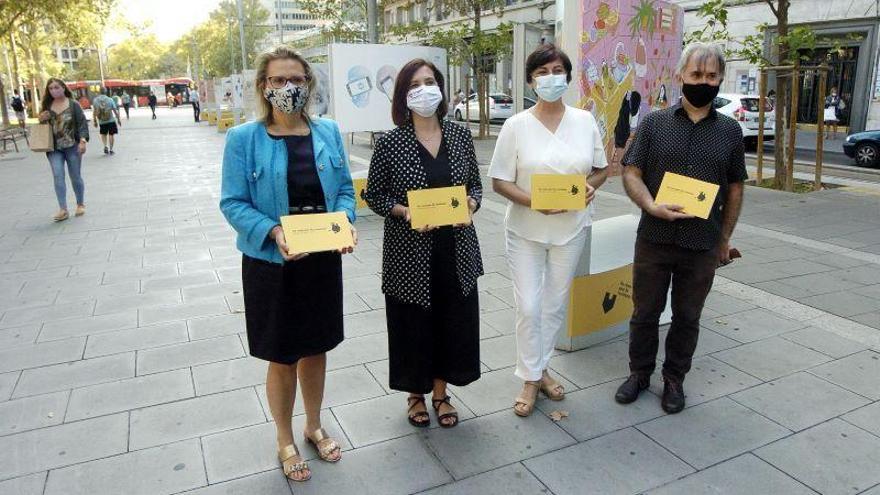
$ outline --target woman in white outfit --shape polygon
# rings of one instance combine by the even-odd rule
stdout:
[[[507,255],[515,292],[517,360],[515,374],[525,382],[514,406],[516,415],[527,416],[531,414],[539,390],[552,400],[563,400],[564,387],[548,374],[549,361],[566,315],[570,287],[586,238],[586,227],[591,223],[591,209],[567,210],[532,210],[530,190],[532,174],[582,174],[587,176],[587,204],[591,201],[597,188],[605,181],[607,161],[601,136],[591,112],[564,105],[561,98],[571,80],[572,66],[569,58],[553,45],[543,45],[529,56],[526,63],[526,78],[540,99],[535,106],[508,119],[500,132],[489,171],[494,190],[509,200],[505,222]]]

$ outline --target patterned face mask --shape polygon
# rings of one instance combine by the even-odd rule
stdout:
[[[264,91],[264,95],[273,107],[286,114],[292,114],[303,110],[306,104],[308,97],[308,87],[295,85],[288,81],[283,88],[276,89],[267,87]]]

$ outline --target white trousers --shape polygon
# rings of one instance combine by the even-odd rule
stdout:
[[[566,315],[571,284],[586,240],[586,228],[565,245],[555,245],[527,240],[510,231],[506,235],[507,257],[513,282],[516,307],[516,335],[517,357],[515,375],[523,380],[538,381],[547,368]]]

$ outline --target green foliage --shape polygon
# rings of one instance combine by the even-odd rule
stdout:
[[[330,22],[322,27],[322,31],[331,41],[340,42],[366,42],[366,30],[364,21],[367,17],[366,11],[367,7],[366,0],[298,0],[298,6],[316,19],[322,19]],[[377,10],[380,16],[384,8],[384,0],[379,0]]]
[[[644,29],[649,37],[653,34],[655,27],[655,12],[652,0],[641,0],[638,6],[634,7],[635,13],[631,19],[628,22],[632,35],[637,36],[640,30]],[[720,0],[711,0],[714,1],[722,1]]]

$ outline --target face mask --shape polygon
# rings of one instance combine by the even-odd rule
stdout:
[[[706,83],[700,84],[692,84],[684,83],[682,87],[682,93],[690,104],[698,108],[703,108],[711,103],[719,93],[720,86],[714,86]]]
[[[443,100],[443,96],[439,86],[431,85],[423,85],[409,91],[407,95],[407,107],[412,111],[423,117],[430,117],[434,115],[439,105]]]
[[[51,88],[49,91],[51,96],[54,98],[60,98],[64,96],[64,89],[62,88]]]
[[[561,98],[567,89],[568,85],[567,76],[564,74],[553,74],[549,75],[539,76],[535,78],[535,93],[543,100],[549,102],[554,102]]]
[[[264,91],[264,95],[273,107],[286,114],[292,114],[300,111],[305,107],[308,97],[308,87],[295,85],[288,81],[283,88],[276,89],[267,87]]]

